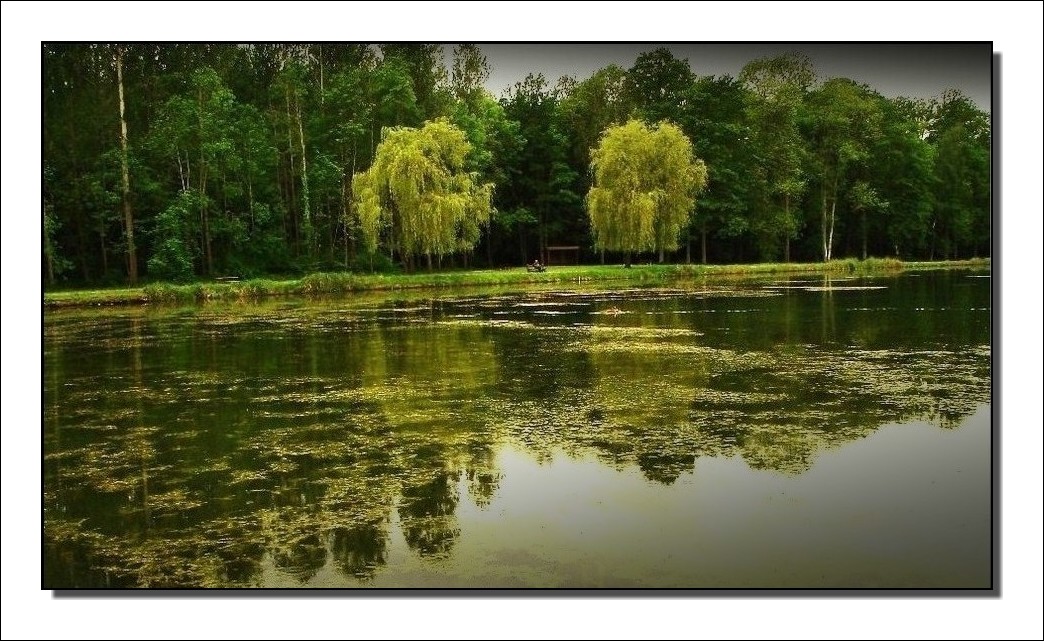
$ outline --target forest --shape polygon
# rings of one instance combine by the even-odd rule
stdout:
[[[527,76],[497,98],[483,87],[492,70],[480,46],[423,44],[138,44],[43,44],[42,271],[46,286],[112,285],[145,281],[187,281],[224,276],[298,275],[324,271],[379,272],[441,268],[518,266],[546,256],[548,246],[575,246],[581,263],[630,261],[592,227],[617,210],[595,183],[616,130],[620,162],[655,169],[668,143],[633,144],[624,132],[653,132],[668,140],[699,188],[692,194],[655,196],[674,212],[641,261],[706,263],[803,262],[872,257],[929,260],[989,257],[991,249],[991,117],[955,88],[932,99],[887,96],[847,78],[820,78],[808,57],[799,52],[749,61],[738,76],[698,76],[668,49],[651,46],[627,69],[609,64],[586,78]],[[447,188],[444,197],[388,201],[406,183]]]

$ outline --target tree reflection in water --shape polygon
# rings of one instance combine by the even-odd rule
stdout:
[[[56,315],[45,322],[44,580],[47,587],[256,585],[263,579],[265,559],[298,584],[308,584],[329,563],[346,579],[370,582],[388,562],[393,508],[408,548],[426,559],[450,558],[461,535],[457,512],[464,500],[482,510],[495,504],[503,481],[496,454],[508,442],[545,461],[557,452],[598,458],[616,469],[637,468],[651,483],[670,487],[707,457],[740,457],[751,467],[795,476],[811,468],[819,453],[865,437],[883,424],[925,420],[949,429],[990,398],[989,293],[949,286],[941,276],[938,288],[898,281],[844,309],[841,295],[779,293],[755,288],[747,298],[678,293],[519,297],[401,304],[347,311],[338,306],[201,308],[190,313],[130,310]],[[909,314],[905,296],[920,296],[914,307],[949,306],[947,314]],[[608,303],[629,313],[597,314]],[[543,303],[558,315],[539,315]],[[858,309],[885,309],[872,315]]]
[[[439,471],[433,474],[430,480],[414,485],[403,487],[398,510],[404,535],[408,546],[423,556],[444,556],[449,554],[460,532],[456,525],[454,514],[459,499],[456,487],[459,477],[454,473]]]
[[[383,524],[365,523],[354,527],[333,529],[330,538],[330,549],[340,571],[347,575],[362,579],[372,579],[387,560],[387,531]]]

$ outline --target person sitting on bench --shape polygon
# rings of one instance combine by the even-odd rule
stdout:
[[[527,265],[527,270],[531,272],[544,272],[546,268],[540,264],[539,259],[535,259],[531,265]]]

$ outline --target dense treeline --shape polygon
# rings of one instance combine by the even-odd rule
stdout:
[[[359,209],[352,178],[370,169],[388,129],[443,121],[466,136],[463,167],[476,185],[492,185],[489,214],[463,236],[478,236],[477,245],[462,243],[437,257],[440,265],[517,265],[544,254],[547,245],[579,245],[583,261],[622,260],[596,252],[585,202],[592,184],[591,155],[606,128],[638,118],[652,125],[667,120],[682,131],[706,167],[706,184],[669,260],[714,262],[805,261],[874,255],[916,259],[966,258],[990,253],[990,118],[956,90],[931,101],[886,97],[846,78],[818,79],[808,59],[798,53],[750,62],[738,77],[696,77],[687,63],[661,48],[642,53],[630,69],[609,65],[585,79],[563,78],[552,84],[540,74],[527,76],[497,100],[482,87],[492,70],[478,46],[458,45],[447,62],[439,45],[170,45],[47,45],[43,46],[43,274],[47,283],[115,283],[144,278],[178,280],[221,275],[297,274],[317,270],[385,270],[411,266],[408,255],[397,254],[392,229],[375,239]]]

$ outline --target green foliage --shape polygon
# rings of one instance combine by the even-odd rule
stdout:
[[[932,208],[932,190],[934,151],[925,137],[926,120],[925,115],[926,105],[901,98],[882,102],[883,117],[881,136],[874,142],[872,154],[874,161],[875,191],[888,206],[875,212],[868,225],[872,254],[902,257],[921,255],[929,232],[928,223]]]
[[[186,282],[192,279],[194,272],[194,265],[198,258],[198,249],[194,241],[195,213],[199,209],[201,200],[206,198],[197,192],[191,190],[181,193],[165,210],[155,217],[152,233],[154,250],[147,262],[149,275],[154,278],[179,282]]]
[[[498,208],[508,210],[529,210],[535,217],[535,224],[528,229],[518,229],[522,242],[531,246],[531,236],[535,233],[538,256],[553,239],[580,237],[583,232],[584,219],[581,199],[576,188],[578,169],[569,163],[569,139],[559,120],[560,91],[549,87],[547,81],[542,74],[530,74],[514,86],[501,101],[508,119],[519,122],[517,156],[517,164],[507,173],[505,183],[497,185],[497,191],[505,196],[498,201]],[[519,259],[526,259],[524,250]]]
[[[377,251],[360,251],[348,266],[349,270],[355,273],[364,273],[395,274],[400,272],[399,266],[391,260],[387,254]]]
[[[634,65],[628,70],[624,87],[626,102],[634,107],[642,118],[648,122],[657,122],[663,120],[675,120],[684,102],[685,96],[695,79],[687,60],[675,58],[668,48],[660,48],[639,54]]]
[[[934,197],[935,205],[932,221],[935,233],[932,255],[937,248],[943,256],[956,258],[963,251],[969,253],[989,253],[990,177],[990,138],[989,123],[985,115],[978,111],[960,92],[948,92],[933,107],[933,122],[928,137],[935,151],[934,177]]]
[[[750,100],[749,90],[740,82],[728,76],[700,78],[690,89],[679,122],[706,164],[708,172],[708,185],[702,196],[694,220],[702,232],[711,231],[720,239],[727,239],[729,243],[715,243],[720,246],[731,244],[748,232],[752,227],[751,213],[760,209],[751,205],[762,192],[763,181],[758,163],[764,158],[751,130],[757,125],[748,107]]]
[[[762,102],[780,104],[792,104],[801,100],[803,94],[811,88],[816,78],[816,74],[811,60],[805,55],[799,52],[789,52],[779,56],[757,59],[744,66],[740,74],[739,80],[751,89]]]
[[[471,146],[466,165],[468,170],[478,172],[482,178],[496,184],[504,181],[509,167],[508,162],[515,159],[523,142],[519,133],[520,123],[508,119],[504,109],[501,105],[487,96],[481,96],[469,104],[461,102],[455,106],[450,117],[451,122],[465,133]]]
[[[350,274],[316,273],[307,275],[299,281],[299,290],[303,293],[311,295],[348,293],[355,289],[355,278]]]
[[[292,257],[279,225],[281,216],[265,203],[255,203],[250,214],[250,238],[243,248],[239,264],[232,263],[229,268],[233,275],[250,276],[260,273],[286,273],[291,271]]]
[[[562,120],[570,130],[573,143],[571,152],[572,158],[582,166],[589,162],[590,150],[596,147],[602,134],[609,126],[622,124],[628,120],[629,110],[626,94],[627,71],[615,65],[610,65],[595,72],[591,77],[580,82],[562,98],[559,107]]]
[[[462,44],[455,47],[451,83],[454,96],[459,103],[470,105],[483,97],[484,93],[483,84],[489,77],[491,73],[491,68],[486,57],[481,53],[481,49],[476,44]]]
[[[157,243],[152,257],[148,259],[148,272],[157,278],[179,282],[186,282],[192,279],[193,273],[193,259],[187,247],[176,239],[170,238],[161,240]]]
[[[596,239],[583,201],[594,179],[589,161],[605,130],[634,117],[651,124],[665,119],[679,126],[707,167],[707,187],[680,235],[690,250],[698,237],[709,262],[791,259],[867,255],[913,257],[988,256],[991,250],[991,118],[956,90],[932,100],[888,99],[843,77],[818,82],[807,58],[798,53],[751,61],[738,78],[693,76],[689,63],[663,48],[642,52],[629,70],[610,65],[585,78],[546,79],[531,73],[496,101],[483,87],[493,70],[478,46],[464,44],[448,56],[444,45],[418,44],[175,44],[140,43],[131,45],[51,44],[43,46],[44,280],[77,284],[121,282],[130,272],[122,197],[120,126],[116,61],[120,52],[128,139],[127,158],[136,250],[147,270],[182,279],[203,275],[293,274],[316,270],[384,271],[430,253],[446,267],[464,264],[519,265],[554,244],[582,245],[581,261],[593,261]],[[413,127],[446,116],[471,145],[459,169],[475,185],[491,185],[487,231],[480,234],[486,215],[464,216],[453,232],[421,247],[402,232],[441,225],[450,217],[450,199],[427,220],[396,227],[397,214],[364,231],[352,178],[372,168],[384,128]],[[200,195],[185,212],[184,191]]]
[[[587,197],[588,208],[597,248],[630,252],[675,250],[678,245],[678,236],[688,223],[695,204],[695,196],[706,184],[707,170],[703,161],[694,157],[691,143],[678,127],[665,122],[651,128],[640,121],[632,120],[626,124],[608,129],[591,157],[594,183]]]
[[[393,63],[406,71],[421,119],[428,119],[446,114],[445,108],[449,101],[449,93],[447,89],[447,71],[443,62],[442,49],[438,44],[404,43],[402,44],[384,44],[380,47],[386,63]]]
[[[373,75],[372,88],[376,119],[381,127],[401,125],[416,126],[421,120],[421,111],[410,77],[410,70],[406,63],[397,58],[389,58],[380,64]]]
[[[48,278],[48,282],[53,284],[55,278],[65,273],[72,267],[72,262],[60,254],[60,248],[57,244],[56,239],[61,221],[56,218],[53,213],[53,208],[45,205],[43,221],[43,248]]]
[[[147,285],[143,289],[143,296],[144,302],[151,303],[163,303],[190,302],[195,300],[195,288],[191,286],[178,286],[165,283],[156,283]]]
[[[430,258],[472,249],[478,241],[481,227],[487,224],[490,215],[492,184],[479,182],[476,174],[464,172],[465,161],[471,148],[463,132],[444,119],[438,119],[418,129],[403,127],[386,129],[371,169],[355,175],[353,186],[361,233],[367,248],[374,251],[383,233],[392,250],[408,258],[423,255]]]
[[[845,193],[859,177],[873,175],[871,149],[879,137],[883,122],[880,96],[867,87],[846,79],[830,79],[809,95],[811,153],[820,188],[820,221],[822,252],[823,259],[829,261],[833,255],[833,243],[836,215]]]
[[[858,211],[863,210],[879,210],[886,209],[889,203],[880,196],[875,188],[871,186],[865,181],[856,181],[850,190],[848,195],[851,201],[852,208]]]
[[[751,143],[757,160],[754,166],[758,185],[752,194],[755,204],[751,218],[751,228],[757,236],[761,257],[774,258],[780,238],[785,243],[784,259],[789,261],[789,241],[796,238],[798,230],[797,206],[808,185],[808,152],[806,142],[801,137],[798,125],[803,113],[806,94],[816,76],[810,60],[801,54],[789,53],[777,57],[758,59],[747,64],[741,72],[740,79],[749,92],[747,114],[751,127]]]
[[[540,273],[527,272],[524,268],[403,274],[393,273],[373,273],[318,272],[297,280],[254,279],[232,283],[216,282],[188,284],[152,283],[144,287],[88,290],[49,291],[44,294],[44,307],[68,307],[165,302],[185,302],[219,300],[252,300],[269,297],[355,293],[370,291],[425,289],[448,287],[509,286],[516,289],[551,284],[568,287],[597,282],[623,281],[641,283],[680,284],[696,278],[698,286],[706,277],[744,277],[760,275],[845,273],[869,274],[907,270],[989,270],[989,259],[975,259],[962,261],[902,262],[892,258],[880,259],[872,258],[864,261],[853,259],[836,260],[828,263],[776,263],[713,265],[637,265],[630,269],[606,265],[557,266]]]

